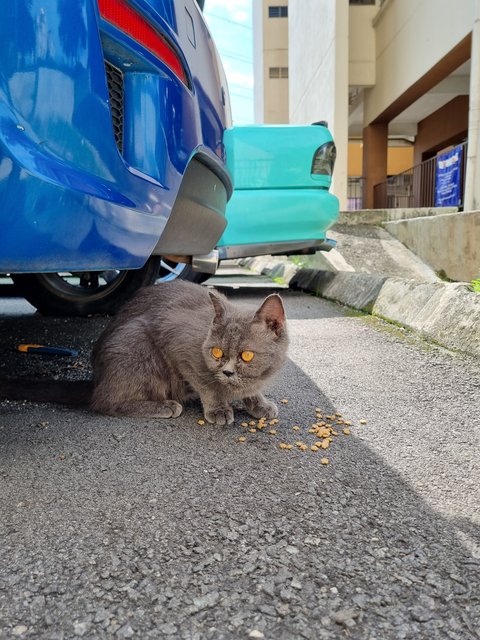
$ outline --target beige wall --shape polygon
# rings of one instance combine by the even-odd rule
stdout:
[[[374,21],[376,37],[376,85],[365,92],[364,124],[368,124],[373,121],[407,90],[424,76],[471,32],[474,16],[474,2],[469,0],[394,0],[386,0]]]
[[[263,85],[264,89],[263,108],[263,122],[269,124],[281,124],[289,122],[289,78],[277,78],[273,79],[269,77],[269,68],[274,67],[288,67],[288,18],[268,18],[268,5],[285,6],[289,5],[287,0],[262,0],[263,32]]]
[[[288,50],[276,50],[264,50],[264,85],[265,89],[264,102],[264,123],[269,124],[285,124],[289,122],[289,82],[288,78],[283,78],[269,79],[269,67],[288,67]]]
[[[373,86],[375,83],[375,59],[376,55],[375,38],[375,34],[372,22],[378,10],[378,6],[359,6],[351,5],[349,8],[349,23],[351,26],[349,32],[349,85],[354,86]]]

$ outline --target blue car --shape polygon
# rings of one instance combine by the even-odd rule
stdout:
[[[0,248],[0,273],[9,273],[21,293],[44,314],[83,315],[112,312],[141,286],[157,280],[161,264],[189,263],[207,273],[216,269],[215,248],[226,226],[225,208],[233,189],[225,158],[224,131],[231,125],[228,91],[221,63],[202,15],[202,0],[17,0],[0,4]]]

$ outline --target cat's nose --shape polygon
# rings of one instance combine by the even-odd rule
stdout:
[[[234,371],[226,369],[223,369],[223,374],[228,377],[230,377],[234,375]]]

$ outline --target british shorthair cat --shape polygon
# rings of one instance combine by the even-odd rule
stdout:
[[[217,425],[231,424],[234,419],[232,403],[240,400],[249,414],[256,418],[274,418],[279,413],[276,405],[264,397],[261,391],[285,361],[288,343],[285,313],[281,298],[276,294],[269,295],[257,310],[234,305],[224,296],[203,286],[179,280],[141,289],[120,311],[101,335],[93,350],[94,389],[91,405],[95,411],[106,415],[157,418],[173,418],[181,415],[185,401],[196,397],[200,399],[206,420]]]

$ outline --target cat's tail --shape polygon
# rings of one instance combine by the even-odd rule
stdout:
[[[26,400],[31,402],[44,403],[54,403],[80,407],[84,407],[90,404],[93,391],[93,382],[88,380],[70,381],[65,380],[61,381],[44,379],[39,380],[25,379],[27,378],[12,379],[0,378],[0,401],[5,400]]]

